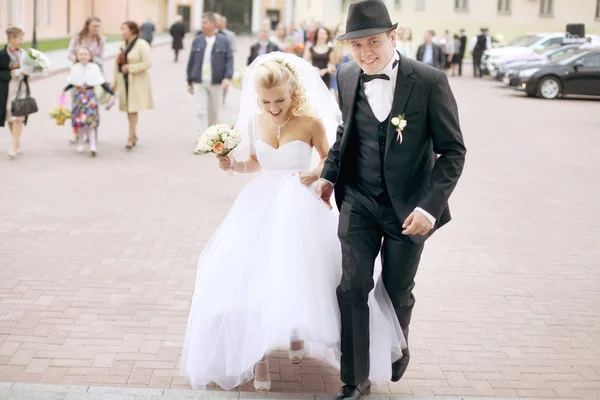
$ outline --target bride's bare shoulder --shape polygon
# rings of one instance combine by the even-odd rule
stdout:
[[[303,115],[298,117],[298,122],[304,126],[309,127],[313,127],[319,124],[322,124],[321,119],[316,116],[308,115]]]
[[[324,125],[322,121],[319,117],[315,116],[302,116],[301,119],[301,123],[302,127],[310,132],[314,132],[317,133],[320,131],[324,131]]]

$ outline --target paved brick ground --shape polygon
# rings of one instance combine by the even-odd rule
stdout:
[[[173,64],[168,47],[155,48],[152,72],[157,110],[141,115],[138,146],[131,154],[124,151],[127,129],[125,116],[114,110],[103,113],[98,158],[79,157],[67,143],[70,128],[54,126],[43,112],[32,117],[23,137],[24,155],[16,161],[0,160],[0,381],[73,385],[187,389],[190,385],[177,373],[185,324],[194,282],[198,255],[211,233],[218,226],[247,177],[230,177],[219,171],[213,158],[193,156],[194,100],[185,92],[184,63]],[[600,267],[600,208],[598,200],[600,125],[597,100],[545,101],[525,98],[489,82],[468,78],[452,79],[469,153],[465,174],[451,202],[455,220],[429,241],[417,280],[417,303],[411,333],[412,363],[403,381],[376,389],[379,393],[413,396],[468,396],[600,399]],[[339,384],[336,372],[308,359],[301,367],[289,365],[284,352],[274,352],[271,362],[275,391],[333,393]],[[67,77],[60,75],[33,83],[33,91],[43,111],[52,107]],[[233,122],[238,104],[238,91],[231,90],[223,120]],[[0,150],[9,150],[8,130],[0,136]]]
[[[216,399],[231,400],[251,399],[256,400],[331,400],[333,396],[325,394],[293,393],[261,393],[238,391],[225,392],[221,391],[193,391],[185,389],[134,388],[128,387],[124,388],[54,384],[40,384],[0,382],[0,400],[212,400]],[[414,397],[410,395],[380,395],[363,396],[363,400],[498,400],[493,398],[471,397]]]

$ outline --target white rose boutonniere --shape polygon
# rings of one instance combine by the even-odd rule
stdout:
[[[392,118],[391,122],[394,127],[396,128],[397,134],[398,134],[397,139],[400,144],[403,142],[403,137],[402,133],[403,129],[407,126],[407,122],[404,118],[404,114],[401,114],[396,117]]]

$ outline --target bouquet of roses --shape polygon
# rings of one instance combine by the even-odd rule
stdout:
[[[298,57],[302,57],[304,53],[305,46],[303,42],[298,41],[294,46],[293,48],[294,50],[294,54],[298,56]]]
[[[62,126],[66,120],[71,118],[71,111],[66,105],[66,97],[63,93],[59,98],[59,105],[57,108],[53,109],[48,113],[50,117],[56,120],[57,125]]]
[[[24,58],[23,59],[23,65],[30,67],[33,71],[33,73],[44,73],[48,71],[50,63],[46,55],[38,50],[30,48],[28,49]]]
[[[295,41],[291,39],[289,40],[288,40],[284,48],[284,52],[294,54],[299,57],[302,57],[304,53],[305,45],[300,41],[293,42]]]
[[[204,153],[213,153],[222,156],[226,156],[238,146],[241,141],[241,136],[239,131],[238,131],[232,126],[225,124],[220,124],[209,127],[198,139],[198,149]]]
[[[248,67],[243,67],[235,72],[232,78],[232,83],[235,88],[240,89],[242,88],[244,74],[247,68]]]

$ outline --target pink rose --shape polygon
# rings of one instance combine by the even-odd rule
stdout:
[[[222,142],[218,142],[214,144],[213,148],[213,152],[214,152],[217,154],[221,154],[225,149],[225,147],[223,143]]]

